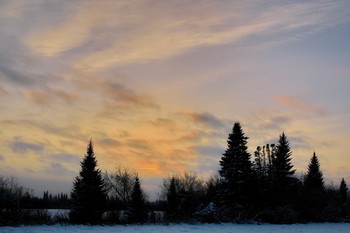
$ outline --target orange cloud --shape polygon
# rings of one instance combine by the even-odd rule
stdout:
[[[49,105],[53,103],[54,101],[59,99],[62,100],[67,103],[70,103],[75,100],[78,99],[78,95],[76,93],[72,93],[64,91],[59,89],[53,88],[48,88],[44,90],[27,91],[26,95],[27,97],[36,103],[45,105]]]
[[[5,89],[0,86],[0,96],[4,96],[9,94]]]
[[[281,104],[295,109],[316,114],[321,115],[325,113],[325,109],[324,109],[320,107],[313,106],[309,104],[302,102],[292,97],[288,96],[277,96],[273,97],[274,100]]]

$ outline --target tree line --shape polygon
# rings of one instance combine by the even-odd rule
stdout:
[[[329,187],[325,185],[320,163],[316,153],[311,156],[307,173],[301,177],[297,177],[292,162],[292,152],[287,136],[282,132],[277,143],[258,146],[252,156],[248,151],[247,142],[249,138],[244,133],[240,123],[236,122],[233,126],[232,131],[228,136],[227,147],[220,160],[220,169],[217,175],[205,180],[199,177],[194,172],[186,172],[164,178],[161,194],[156,202],[148,202],[137,172],[123,167],[117,167],[113,173],[102,173],[98,167],[92,141],[89,142],[85,156],[82,161],[79,175],[74,179],[72,191],[70,197],[66,194],[52,195],[45,191],[42,198],[37,198],[32,195],[29,190],[18,185],[14,180],[4,176],[0,176],[0,225],[9,225],[39,223],[55,223],[45,210],[50,208],[69,209],[69,214],[57,218],[59,222],[78,224],[130,224],[182,222],[206,222],[210,223],[233,222],[301,223],[330,221],[335,222],[350,220],[350,203],[348,197],[348,189],[344,178],[340,181],[339,188]]]

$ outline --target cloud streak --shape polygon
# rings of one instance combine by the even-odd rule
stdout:
[[[320,107],[317,107],[298,100],[297,99],[290,96],[275,96],[273,99],[279,103],[288,107],[289,107],[305,112],[313,113],[315,114],[322,115],[326,113],[326,110]]]
[[[15,137],[13,141],[14,142],[11,142],[9,146],[14,153],[21,154],[26,154],[27,152],[31,152],[40,153],[43,151],[45,146],[41,143],[32,143],[24,141],[21,137]]]
[[[32,33],[26,41],[28,46],[37,54],[48,57],[69,56],[72,51],[80,53],[75,59],[75,66],[80,69],[94,71],[104,69],[116,65],[123,65],[131,63],[146,63],[175,56],[192,50],[199,47],[241,42],[255,36],[274,35],[272,43],[297,39],[304,34],[317,30],[323,30],[338,23],[340,18],[346,21],[347,9],[343,7],[346,2],[315,1],[273,5],[272,2],[267,2],[264,6],[254,3],[235,2],[217,3],[205,0],[195,5],[186,1],[182,2],[146,1],[129,1],[125,3],[108,1],[78,1],[74,7],[66,2],[65,7],[71,9],[66,19],[62,19],[54,24],[49,28]],[[254,15],[254,17],[247,17],[247,15]],[[183,20],[179,20],[180,15]]]

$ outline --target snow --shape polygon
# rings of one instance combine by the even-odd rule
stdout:
[[[331,232],[344,233],[350,233],[350,223],[320,223],[318,224],[303,224],[281,225],[276,225],[264,224],[260,225],[246,224],[200,224],[196,225],[182,224],[171,224],[167,226],[163,225],[129,225],[125,226],[121,225],[111,226],[100,226],[72,225],[64,226],[60,225],[46,226],[47,225],[33,226],[7,227],[0,227],[0,232],[3,233],[78,233],[82,232],[87,233],[146,233],[150,232],[161,233],[237,233],[268,233],[272,232],[285,233],[327,233]]]

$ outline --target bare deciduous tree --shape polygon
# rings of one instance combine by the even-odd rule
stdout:
[[[134,171],[130,169],[125,167],[120,166],[116,168],[116,169],[112,174],[108,174],[106,170],[105,175],[105,182],[108,188],[110,194],[114,196],[123,203],[124,206],[127,206],[131,199],[131,195],[137,175],[138,174]]]

